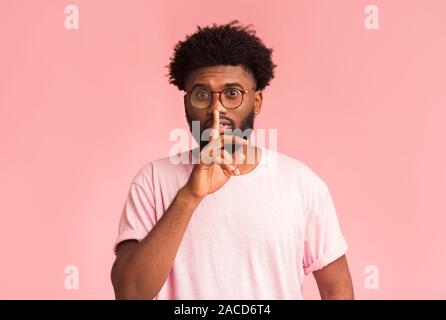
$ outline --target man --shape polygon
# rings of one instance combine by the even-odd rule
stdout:
[[[263,90],[274,76],[274,65],[271,58],[272,49],[268,49],[249,27],[243,27],[235,21],[228,24],[199,28],[197,32],[177,44],[169,68],[170,82],[186,92],[184,99],[186,116],[191,130],[193,120],[200,124],[200,133],[210,130],[209,139],[199,141],[198,157],[194,158],[192,149],[187,153],[192,163],[175,164],[171,157],[155,160],[142,167],[132,182],[126,203],[123,210],[115,246],[116,260],[113,266],[111,277],[117,299],[302,299],[302,286],[304,275],[314,273],[322,299],[353,299],[353,289],[345,255],[347,244],[340,230],[333,202],[326,183],[303,163],[275,151],[251,145],[247,138],[254,125],[254,119],[261,111]],[[235,129],[249,133],[244,136],[229,133]]]

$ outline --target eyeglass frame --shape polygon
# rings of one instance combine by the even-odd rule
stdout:
[[[210,93],[211,93],[211,97],[210,102],[208,106],[204,108],[198,108],[194,106],[189,97],[189,102],[193,108],[197,109],[198,110],[203,110],[209,108],[212,104],[214,96],[213,97],[214,92],[219,94],[219,98],[218,99],[222,105],[223,106],[227,109],[231,110],[235,109],[239,107],[243,104],[245,94],[252,91],[253,90],[242,90],[238,88],[234,87],[229,87],[219,91],[213,91],[205,90]],[[242,93],[242,98],[240,103],[238,106],[231,108],[226,107],[223,103],[221,99],[221,95],[224,91],[228,90],[232,90],[230,89],[236,90]],[[203,88],[195,88],[189,91],[184,91],[186,92],[184,96],[185,98],[189,95],[194,91]],[[253,88],[255,92],[255,90],[257,88]]]

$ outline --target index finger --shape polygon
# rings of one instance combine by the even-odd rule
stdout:
[[[219,112],[218,110],[214,110],[213,115],[213,120],[211,128],[212,128],[210,138],[209,136],[209,141],[211,141],[219,137],[219,129],[220,125],[219,116]]]

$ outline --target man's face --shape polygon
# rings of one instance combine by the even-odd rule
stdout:
[[[256,84],[253,75],[240,66],[212,66],[198,69],[190,73],[185,81],[186,92],[196,88],[203,88],[209,91],[220,91],[227,88],[231,88],[249,91],[243,95],[243,101],[241,105],[234,109],[228,109],[222,105],[218,97],[218,93],[212,93],[212,101],[210,106],[204,109],[197,109],[191,105],[189,96],[185,96],[185,111],[190,130],[192,131],[192,121],[199,121],[200,125],[200,136],[205,129],[211,128],[213,117],[212,115],[214,110],[218,110],[220,115],[220,122],[229,125],[226,127],[233,130],[238,129],[242,131],[254,128],[254,121],[255,115],[259,114],[261,109],[262,95],[262,91],[255,91]],[[200,141],[200,150],[209,142],[207,141]]]

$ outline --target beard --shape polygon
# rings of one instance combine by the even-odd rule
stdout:
[[[251,133],[254,128],[254,121],[255,117],[254,108],[252,108],[248,115],[243,119],[241,125],[237,129],[233,120],[226,117],[225,116],[221,117],[230,122],[232,131],[230,134],[236,135],[246,140],[248,140]],[[200,123],[199,133],[194,131],[192,124],[193,119],[190,116],[185,106],[185,113],[189,128],[195,140],[198,144],[201,151],[209,142],[201,139],[204,129],[205,131],[211,125],[213,120],[212,117],[205,122],[203,126]],[[230,148],[232,151],[233,149],[231,146]],[[224,149],[227,149],[226,145]]]

